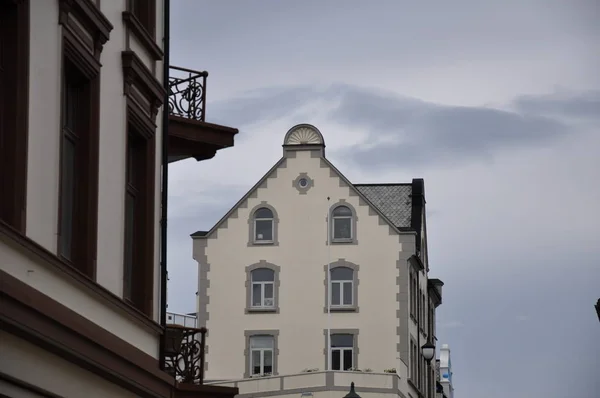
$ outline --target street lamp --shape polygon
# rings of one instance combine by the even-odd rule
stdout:
[[[361,398],[355,391],[355,387],[354,382],[351,383],[350,392],[343,398]]]
[[[424,357],[425,361],[429,364],[434,357],[435,355],[435,345],[428,341],[428,342],[424,344],[421,348],[423,357]]]

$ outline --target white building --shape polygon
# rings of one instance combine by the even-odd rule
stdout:
[[[312,125],[297,125],[285,135],[282,157],[211,230],[193,233],[193,254],[199,266],[198,323],[208,328],[207,380],[219,380],[218,384],[239,387],[241,396],[282,396],[299,393],[327,396],[333,391],[348,391],[350,381],[356,382],[356,391],[363,396],[434,397],[434,370],[422,358],[420,347],[429,340],[435,341],[435,309],[441,302],[442,281],[428,278],[427,238],[423,179],[403,184],[353,184],[326,159],[323,135]]]
[[[166,249],[165,245],[167,162],[192,157],[199,160],[213,157],[217,149],[231,146],[237,130],[204,122],[204,93],[182,102],[182,93],[193,83],[203,89],[207,73],[171,68],[171,72],[186,74],[169,76],[168,59],[169,0],[0,0],[0,395],[14,397],[179,397],[234,396],[238,390],[195,385],[201,372],[186,376],[172,366],[174,357],[180,366],[182,341],[166,340],[166,335],[198,334],[193,328],[166,327]]]
[[[448,344],[443,344],[439,352],[439,358],[438,362],[439,372],[439,382],[442,388],[442,396],[449,398],[454,398],[454,390],[452,378],[453,374],[452,369],[452,365],[450,353],[450,349]]]

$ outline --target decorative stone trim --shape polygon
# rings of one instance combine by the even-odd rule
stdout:
[[[358,273],[360,266],[341,258],[336,261],[331,263],[330,269],[333,270],[334,268],[343,267],[352,269],[353,273],[353,306],[341,306],[331,307],[331,312],[359,312],[358,299],[358,290],[359,282]],[[324,313],[327,313],[327,309],[329,297],[328,274],[327,276],[328,268],[328,264],[325,264],[324,267],[325,277],[324,281],[325,291],[325,296]]]
[[[292,187],[296,188],[298,191],[300,195],[305,195],[313,186],[314,188],[314,180],[309,177],[307,173],[303,172],[299,174],[297,178],[292,181]],[[304,186],[303,187],[303,183],[305,182]]]
[[[260,260],[259,262],[246,267],[246,280],[245,284],[246,290],[246,305],[245,312],[246,314],[253,313],[279,313],[280,311],[279,305],[280,277],[280,266],[270,263],[265,260]],[[273,308],[252,308],[252,271],[263,268],[274,271],[274,304]]]

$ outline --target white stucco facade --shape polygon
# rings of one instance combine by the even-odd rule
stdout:
[[[27,136],[26,195],[26,224],[22,231],[3,234],[0,243],[0,270],[109,332],[156,360],[159,356],[160,327],[159,239],[161,173],[162,109],[156,116],[154,181],[154,244],[152,313],[146,316],[123,300],[126,167],[127,112],[122,55],[124,51],[134,51],[157,82],[163,84],[163,62],[151,60],[145,50],[131,45],[136,39],[124,20],[123,14],[127,9],[127,1],[87,1],[30,0],[18,2],[28,13],[29,38],[28,53],[29,66]],[[82,37],[91,36],[93,45],[98,46],[98,39],[88,29],[94,18],[108,20],[111,26],[109,39],[101,46],[99,81],[99,111],[97,234],[93,279],[73,271],[66,272],[58,256],[60,171],[63,124],[61,109],[64,44],[63,34],[67,24],[77,25]],[[29,384],[60,397],[132,397],[137,396],[13,334],[1,333],[0,338],[0,391],[12,397],[39,396],[30,390],[6,381],[4,377],[14,377],[21,385]],[[155,45],[162,49],[163,1],[155,1]],[[90,20],[77,20],[78,15],[91,15]],[[79,10],[81,4],[92,12]],[[85,223],[90,221],[83,219],[77,222]]]
[[[61,30],[65,28],[59,24],[59,1],[30,1],[31,40],[30,45],[29,122],[27,178],[27,217],[26,236],[53,254],[57,254],[61,125],[61,93],[62,43]],[[126,8],[125,1],[100,1],[99,8],[114,26],[109,39],[103,47],[101,58],[99,161],[98,215],[96,282],[111,293],[119,297],[123,297],[123,273],[125,184],[126,112],[126,99],[123,93],[123,70],[121,54],[126,48],[126,30],[122,15]],[[53,271],[7,246],[0,245],[0,269],[8,273],[98,324],[151,355],[158,356],[158,339],[128,317],[114,312],[102,298],[90,294],[59,273]],[[160,146],[156,150],[155,251],[155,272],[156,278],[153,320],[157,321],[159,309],[158,257],[159,243]],[[161,38],[162,4],[159,0],[156,11],[157,37]],[[160,145],[162,134],[161,113],[157,114],[156,142]],[[162,64],[158,63],[153,77],[162,82]]]
[[[377,377],[387,377],[384,371],[394,369],[398,391],[406,395],[417,396],[408,382],[411,375],[409,340],[426,342],[426,329],[418,338],[419,328],[409,317],[410,296],[409,269],[416,260],[418,232],[396,225],[362,193],[367,188],[352,185],[324,156],[324,141],[319,131],[312,126],[302,125],[292,128],[285,139],[283,157],[214,228],[193,235],[193,255],[199,266],[198,324],[208,328],[207,380],[236,380],[250,377],[249,335],[272,335],[275,340],[273,370],[275,376],[297,375],[307,369],[327,370],[327,328],[334,334],[353,334],[353,367],[370,373],[348,373],[360,389],[359,379],[366,377],[363,387]],[[329,262],[331,267],[342,266],[353,269],[353,302],[351,308],[327,311],[327,271]],[[251,271],[258,268],[274,269],[274,303],[271,311],[253,309],[251,303]],[[327,232],[333,228],[331,213],[340,204],[352,210],[352,237],[338,244]],[[273,214],[273,238],[269,243],[255,242],[255,211],[267,207]],[[419,280],[420,288],[429,304],[426,271],[422,270]],[[268,379],[247,381],[255,388],[272,383]],[[405,210],[410,214],[412,207],[407,201]],[[235,383],[243,396],[242,382]],[[397,187],[404,190],[411,187]]]

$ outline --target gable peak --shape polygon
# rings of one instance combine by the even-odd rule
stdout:
[[[284,156],[291,151],[309,150],[314,150],[321,151],[322,156],[324,156],[324,152],[325,144],[323,136],[319,130],[314,126],[310,124],[298,124],[290,129],[286,134],[283,142],[284,152]]]

